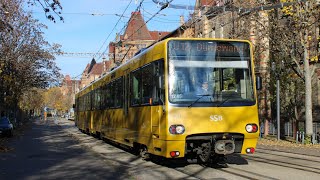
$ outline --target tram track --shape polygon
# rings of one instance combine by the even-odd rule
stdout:
[[[319,174],[320,172],[320,168],[318,168],[311,166],[307,166],[300,164],[295,163],[291,163],[287,161],[281,161],[269,158],[257,157],[249,156],[251,157],[247,156],[245,158],[252,161],[260,162],[273,165],[284,167],[297,170]]]
[[[257,148],[256,152],[265,151],[271,151],[276,152],[287,153],[296,155],[300,155],[314,157],[320,158],[320,151],[319,149],[319,153],[317,156],[316,153],[308,154],[307,155],[304,151],[304,153],[291,151],[287,151],[279,149],[265,148],[260,147],[258,148]]]
[[[285,152],[281,151],[281,152],[269,150],[260,150],[262,149],[256,151],[256,153],[259,153],[269,155],[277,156],[282,157],[293,158],[297,160],[302,160],[311,161],[316,163],[320,163],[320,157],[318,156],[308,155],[304,154],[300,154],[288,152]]]

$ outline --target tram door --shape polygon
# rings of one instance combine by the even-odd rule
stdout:
[[[162,61],[158,61],[154,63],[153,76],[153,80],[152,97],[154,105],[151,109],[152,119],[151,121],[152,125],[152,130],[151,128],[152,134],[153,145],[154,153],[158,155],[161,151],[160,129],[161,126],[164,121],[162,121],[162,120],[164,116],[164,106],[163,102],[164,98],[164,82],[163,71],[164,73],[163,67],[163,63]]]

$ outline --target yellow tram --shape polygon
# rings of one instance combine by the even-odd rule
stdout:
[[[203,38],[169,38],[153,45],[128,61],[92,83],[82,90],[76,96],[76,113],[75,122],[77,127],[81,130],[133,148],[139,151],[144,159],[150,154],[166,158],[185,158],[189,160],[197,160],[204,163],[209,162],[219,157],[234,153],[249,154],[254,152],[259,135],[258,121],[257,96],[256,89],[260,88],[260,78],[255,79],[252,49],[250,42],[241,40],[231,40]]]

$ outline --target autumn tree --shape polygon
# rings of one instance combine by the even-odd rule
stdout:
[[[305,124],[306,136],[307,142],[310,142],[311,136],[313,133],[312,101],[312,77],[315,73],[315,67],[312,63],[313,61],[317,61],[318,54],[316,44],[317,36],[315,29],[319,28],[320,12],[320,4],[318,0],[309,0],[311,1],[301,2],[287,8],[284,13],[286,14],[290,25],[290,30],[293,35],[292,39],[296,42],[292,42],[294,46],[293,51],[291,51],[291,57],[292,62],[296,64],[296,71],[298,75],[302,77],[304,81],[305,91]]]
[[[315,71],[313,64],[317,59],[318,55],[317,48],[317,41],[319,30],[319,10],[320,0],[314,0],[309,1],[281,0],[259,1],[249,0],[250,6],[246,6],[240,1],[234,4],[235,7],[240,7],[244,9],[244,13],[239,13],[237,18],[234,19],[233,26],[232,37],[250,40],[254,44],[255,64],[259,73],[263,75],[265,91],[260,94],[260,108],[263,107],[262,112],[263,117],[268,123],[269,110],[268,105],[275,111],[275,81],[280,73],[281,91],[281,119],[285,121],[293,120],[295,122],[304,118],[306,123],[306,133],[310,139],[312,132],[312,77]],[[270,67],[273,61],[277,66],[276,71],[272,71]],[[265,131],[268,132],[267,125]]]
[[[41,111],[43,108],[45,104],[44,103],[44,95],[45,89],[33,88],[29,90],[24,92],[20,99],[19,103],[19,107],[23,110],[32,110],[37,113],[36,114],[40,115]]]
[[[68,94],[63,94],[60,87],[50,87],[44,94],[44,105],[48,107],[56,110],[62,112],[68,111],[72,106],[72,99],[70,95]]]
[[[276,8],[269,12],[269,22],[268,26],[270,39],[269,43],[270,61],[269,65],[271,68],[271,63],[275,63],[277,66],[276,71],[270,71],[271,75],[270,86],[269,90],[272,92],[271,101],[275,102],[275,82],[276,76],[279,76],[281,84],[281,116],[282,122],[292,120],[294,123],[294,134],[296,131],[295,125],[298,120],[305,119],[305,126],[307,142],[310,142],[310,138],[312,134],[312,77],[315,71],[313,64],[314,61],[317,61],[317,56],[316,43],[317,35],[314,30],[318,27],[317,23],[319,22],[319,7],[316,0],[303,2],[291,1],[286,0],[282,1],[286,6],[280,9],[280,7]]]
[[[58,17],[60,21],[64,21],[63,17],[61,15],[62,6],[59,0],[28,0],[26,1],[28,5],[32,6],[36,5],[40,5],[42,7],[43,11],[45,14],[46,18],[54,22],[56,22],[56,18]]]
[[[42,29],[46,27],[33,18],[30,14],[24,12],[22,8],[23,4],[23,0],[0,0],[0,8],[2,15],[0,17],[1,22],[6,22],[8,28],[4,28],[0,29],[0,79],[1,83],[0,86],[0,104],[5,107],[12,109],[16,109],[19,101],[24,92],[26,92],[33,88],[45,88],[54,83],[57,83],[60,78],[59,69],[56,65],[53,54],[59,51],[60,46],[55,44],[51,45],[44,39]]]

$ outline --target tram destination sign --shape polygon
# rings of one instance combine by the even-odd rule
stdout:
[[[227,41],[197,41],[177,40],[172,40],[174,41],[170,41],[168,46],[169,48],[169,55],[187,55],[196,56],[200,55],[231,56],[246,56],[246,57],[250,56],[249,52],[249,43],[245,42]]]

